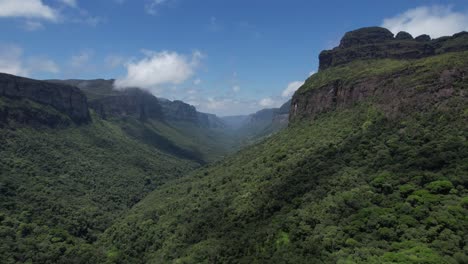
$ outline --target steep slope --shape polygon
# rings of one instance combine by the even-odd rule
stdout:
[[[91,245],[105,229],[148,193],[167,181],[182,176],[200,165],[191,159],[169,154],[159,145],[151,145],[130,136],[115,122],[101,119],[96,114],[89,115],[86,98],[81,91],[73,87],[61,84],[53,84],[2,74],[0,106],[0,183],[0,258],[2,263],[85,263],[89,257],[99,254]]]
[[[0,73],[0,96],[10,102],[16,101],[16,103],[7,104],[2,102],[0,113],[0,121],[5,124],[10,120],[17,122],[28,124],[39,124],[52,126],[61,125],[67,125],[72,122],[79,123],[86,123],[90,121],[90,117],[86,97],[77,89],[71,86],[51,84],[26,78],[22,78],[7,74]],[[21,100],[26,101],[33,102],[34,107],[23,107]],[[61,116],[58,112],[64,113]]]
[[[361,58],[342,64],[324,68],[306,81],[293,97],[288,128],[239,153],[160,188],[134,207],[126,217],[108,229],[99,242],[106,255],[101,261],[116,263],[408,263],[466,263],[468,259],[467,245],[468,237],[468,162],[467,123],[468,55],[467,51],[441,54],[418,59],[386,58]],[[382,43],[374,27],[369,34],[352,43]]]
[[[96,79],[98,80],[49,80],[48,82],[65,84],[75,86],[82,90],[89,99],[90,107],[103,118],[113,122],[118,125],[132,137],[145,143],[156,147],[178,157],[191,159],[199,163],[205,163],[221,159],[228,153],[232,151],[234,143],[232,136],[227,133],[224,122],[215,115],[198,112],[195,107],[180,101],[172,101],[154,96],[143,90],[136,88],[121,90],[114,90],[114,80]]]

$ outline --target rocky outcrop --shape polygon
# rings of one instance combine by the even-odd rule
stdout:
[[[226,124],[217,116],[213,114],[212,114],[197,112],[198,120],[199,125],[203,127],[218,129],[221,129],[226,128]]]
[[[0,73],[0,96],[12,101],[26,99],[45,106],[53,108],[59,112],[68,116],[74,122],[78,124],[90,122],[90,118],[86,96],[77,88],[68,85],[56,84],[19,77],[12,75]],[[57,123],[47,119],[45,113],[40,113],[36,110],[27,109],[23,104],[21,112],[18,107],[12,116],[13,112],[7,106],[3,110],[3,119],[6,120],[8,115],[11,117],[19,118],[21,123],[35,123],[34,119],[36,115],[39,123]],[[54,116],[58,116],[55,112]]]
[[[464,87],[468,86],[468,65],[462,68],[444,70],[429,80],[424,83],[416,84],[408,84],[401,80],[410,78],[414,75],[413,71],[394,72],[392,74],[361,79],[351,83],[338,80],[318,88],[309,90],[301,94],[296,94],[293,98],[290,111],[290,122],[306,118],[313,119],[322,113],[337,109],[350,107],[359,102],[371,102],[380,109],[387,117],[392,118],[407,113],[424,111],[428,107],[432,107],[435,105],[443,106],[445,100],[455,96],[466,99],[468,95],[463,89],[458,89],[454,86]]]
[[[401,32],[394,38],[390,36],[390,31],[382,28],[365,28],[347,33],[341,42],[340,46],[330,51],[323,51],[320,56],[320,71],[308,79],[303,87],[299,89],[293,97],[290,109],[290,122],[304,118],[313,119],[319,114],[336,109],[348,107],[361,102],[369,102],[378,107],[389,118],[417,111],[423,111],[428,107],[436,106],[441,107],[452,98],[457,98],[466,104],[467,100],[466,86],[468,88],[468,53],[462,51],[468,51],[468,32],[462,32],[449,37],[444,37],[432,40],[425,35],[420,36],[414,39],[407,32]],[[333,67],[350,63],[356,60],[381,59],[388,58],[405,60],[400,62],[391,62],[387,61],[360,63],[354,64],[347,68],[333,69]],[[369,67],[380,67],[375,71],[369,70]],[[430,56],[434,56],[434,59],[425,59]],[[328,67],[331,72],[327,72]]]
[[[141,120],[154,119],[163,120],[163,114],[161,106],[157,98],[149,93],[138,89],[129,89],[121,92],[117,95],[109,96],[96,99],[90,102],[90,106],[101,118],[106,119],[112,117],[125,117],[129,116],[137,118]]]
[[[218,117],[216,115],[198,112],[195,107],[182,101],[178,100],[172,101],[165,99],[160,99],[164,115],[164,119],[169,122],[186,122],[191,123],[197,126],[207,128],[224,128],[225,126],[224,122]]]
[[[384,28],[374,27],[360,29],[346,33],[342,39],[339,46],[331,50],[324,50],[319,56],[320,63],[319,70],[324,70],[331,67],[345,64],[355,60],[380,59],[388,58],[395,59],[417,59],[435,55],[450,51],[459,51],[468,50],[468,32],[464,32],[456,34],[451,37],[444,37],[432,40],[428,35],[422,35],[414,39],[408,32],[400,32],[394,37],[390,31]]]
[[[198,123],[198,117],[196,109],[194,106],[187,104],[179,100],[172,101],[163,99],[164,100],[160,100],[161,104],[163,108],[164,116],[166,120],[175,121],[181,121],[194,123]]]

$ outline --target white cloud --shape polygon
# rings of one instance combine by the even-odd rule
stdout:
[[[288,98],[292,96],[297,89],[301,87],[304,83],[303,81],[296,81],[289,83],[287,87],[283,90],[282,95],[284,97]]]
[[[232,87],[232,91],[236,93],[240,91],[241,90],[240,86],[236,85]]]
[[[13,74],[14,75],[27,76],[28,72],[24,66],[22,62],[22,58],[23,50],[19,47],[15,45],[0,45],[0,72],[5,73]]]
[[[54,21],[58,20],[58,12],[52,8],[46,5],[40,0],[0,0],[0,17],[21,17],[30,18],[43,19],[47,20]]]
[[[275,99],[274,101],[273,99],[268,97],[269,98],[264,98],[259,101],[259,105],[263,107],[272,107],[276,105]]]
[[[452,35],[464,30],[468,30],[468,14],[453,11],[451,6],[441,6],[438,5],[434,6],[423,6],[408,10],[403,13],[391,18],[384,19],[382,25],[384,27],[396,34],[400,31],[406,31],[416,37],[423,34],[427,34],[434,38],[439,38],[437,37]]]
[[[0,44],[0,72],[16,75],[29,77],[35,73],[59,73],[59,68],[55,62],[45,57],[35,57],[24,59],[23,56],[23,49],[16,45],[4,45]]]
[[[202,82],[201,79],[198,78],[193,81],[194,85],[198,85]]]
[[[75,0],[60,0],[60,2],[61,2],[68,6],[76,8],[74,7],[77,7],[77,1]]]
[[[28,58],[27,63],[26,62],[28,72],[35,73],[33,72],[53,73],[55,74],[60,72],[58,65],[52,60],[49,59],[45,57],[34,57],[29,59]]]
[[[194,52],[191,58],[187,58],[186,56],[174,52],[164,51],[160,52],[144,51],[146,57],[136,62],[127,63],[127,75],[123,78],[116,80],[115,85],[117,88],[132,87],[139,87],[148,89],[155,88],[161,85],[168,84],[178,84],[182,83],[193,76],[196,67],[202,57],[200,52]]]

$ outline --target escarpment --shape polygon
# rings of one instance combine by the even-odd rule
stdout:
[[[30,124],[37,123],[54,126],[60,123],[64,124],[69,122],[62,115],[68,116],[69,119],[78,124],[86,123],[90,121],[87,99],[85,95],[77,88],[71,86],[60,84],[56,84],[0,73],[0,97],[4,100],[8,100],[8,104],[4,102],[0,110],[0,119],[3,122],[13,119],[17,122]],[[28,100],[38,104],[33,110],[29,107],[23,107],[21,100]],[[50,107],[56,113],[51,113],[46,108]]]
[[[360,29],[346,33],[340,42],[339,46],[331,50],[326,50],[320,53],[319,57],[320,63],[319,69],[324,70],[328,68],[349,63],[356,60],[383,59],[418,59],[448,52],[468,50],[468,32],[463,32],[456,34],[451,37],[443,37],[433,40],[427,35],[422,35],[414,39],[408,32],[400,32],[394,37],[390,31],[384,28],[376,27],[369,27]]]
[[[141,120],[152,119],[163,119],[163,114],[161,106],[157,98],[149,93],[138,89],[128,89],[116,95],[109,96],[96,99],[90,102],[90,107],[100,115],[100,117],[106,119],[112,117],[121,117],[130,116],[135,117]]]
[[[396,116],[413,111],[422,111],[426,108],[436,106],[443,108],[449,99],[457,98],[466,103],[466,88],[468,84],[468,33],[464,32],[448,37],[431,40],[422,37],[414,39],[406,32],[400,33],[394,38],[390,31],[382,28],[366,28],[346,33],[341,41],[340,46],[330,51],[325,51],[320,54],[320,68],[319,72],[310,77],[300,89],[294,95],[290,110],[290,121],[306,118],[314,119],[318,114],[338,108],[348,107],[360,102],[369,102],[380,108],[389,117]]]

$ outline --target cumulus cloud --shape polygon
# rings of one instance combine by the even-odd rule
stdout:
[[[115,84],[116,88],[135,87],[139,87],[148,89],[155,88],[161,85],[170,84],[180,84],[192,77],[199,62],[202,56],[200,52],[194,52],[190,58],[175,52],[165,51],[159,52],[145,51],[145,58],[135,62],[131,62],[126,65],[127,69],[127,73],[125,77],[116,80]]]
[[[194,80],[193,83],[194,85],[198,85],[202,82],[201,79],[198,78]]]
[[[59,73],[59,68],[55,62],[45,57],[39,57],[23,58],[23,49],[16,45],[8,45],[0,44],[0,72],[5,73],[22,76],[31,77],[32,74],[39,73]]]
[[[41,0],[20,0],[22,1],[14,0],[0,0],[0,17],[19,17],[30,18],[43,19],[47,20],[54,21],[58,20],[58,12],[49,6],[45,5]]]
[[[236,93],[240,91],[241,87],[240,89],[240,86],[236,85],[232,87],[232,91]]]
[[[464,30],[468,30],[468,13],[454,12],[451,6],[441,6],[438,5],[434,6],[423,6],[408,10],[391,18],[384,19],[382,25],[382,26],[387,28],[395,34],[400,31],[404,31],[408,32],[414,36],[418,36],[422,34],[427,34],[434,38],[439,38],[437,37],[452,35]]]
[[[283,90],[282,95],[283,97],[287,98],[292,96],[297,89],[301,87],[304,83],[303,81],[296,81],[289,83],[287,87]]]

